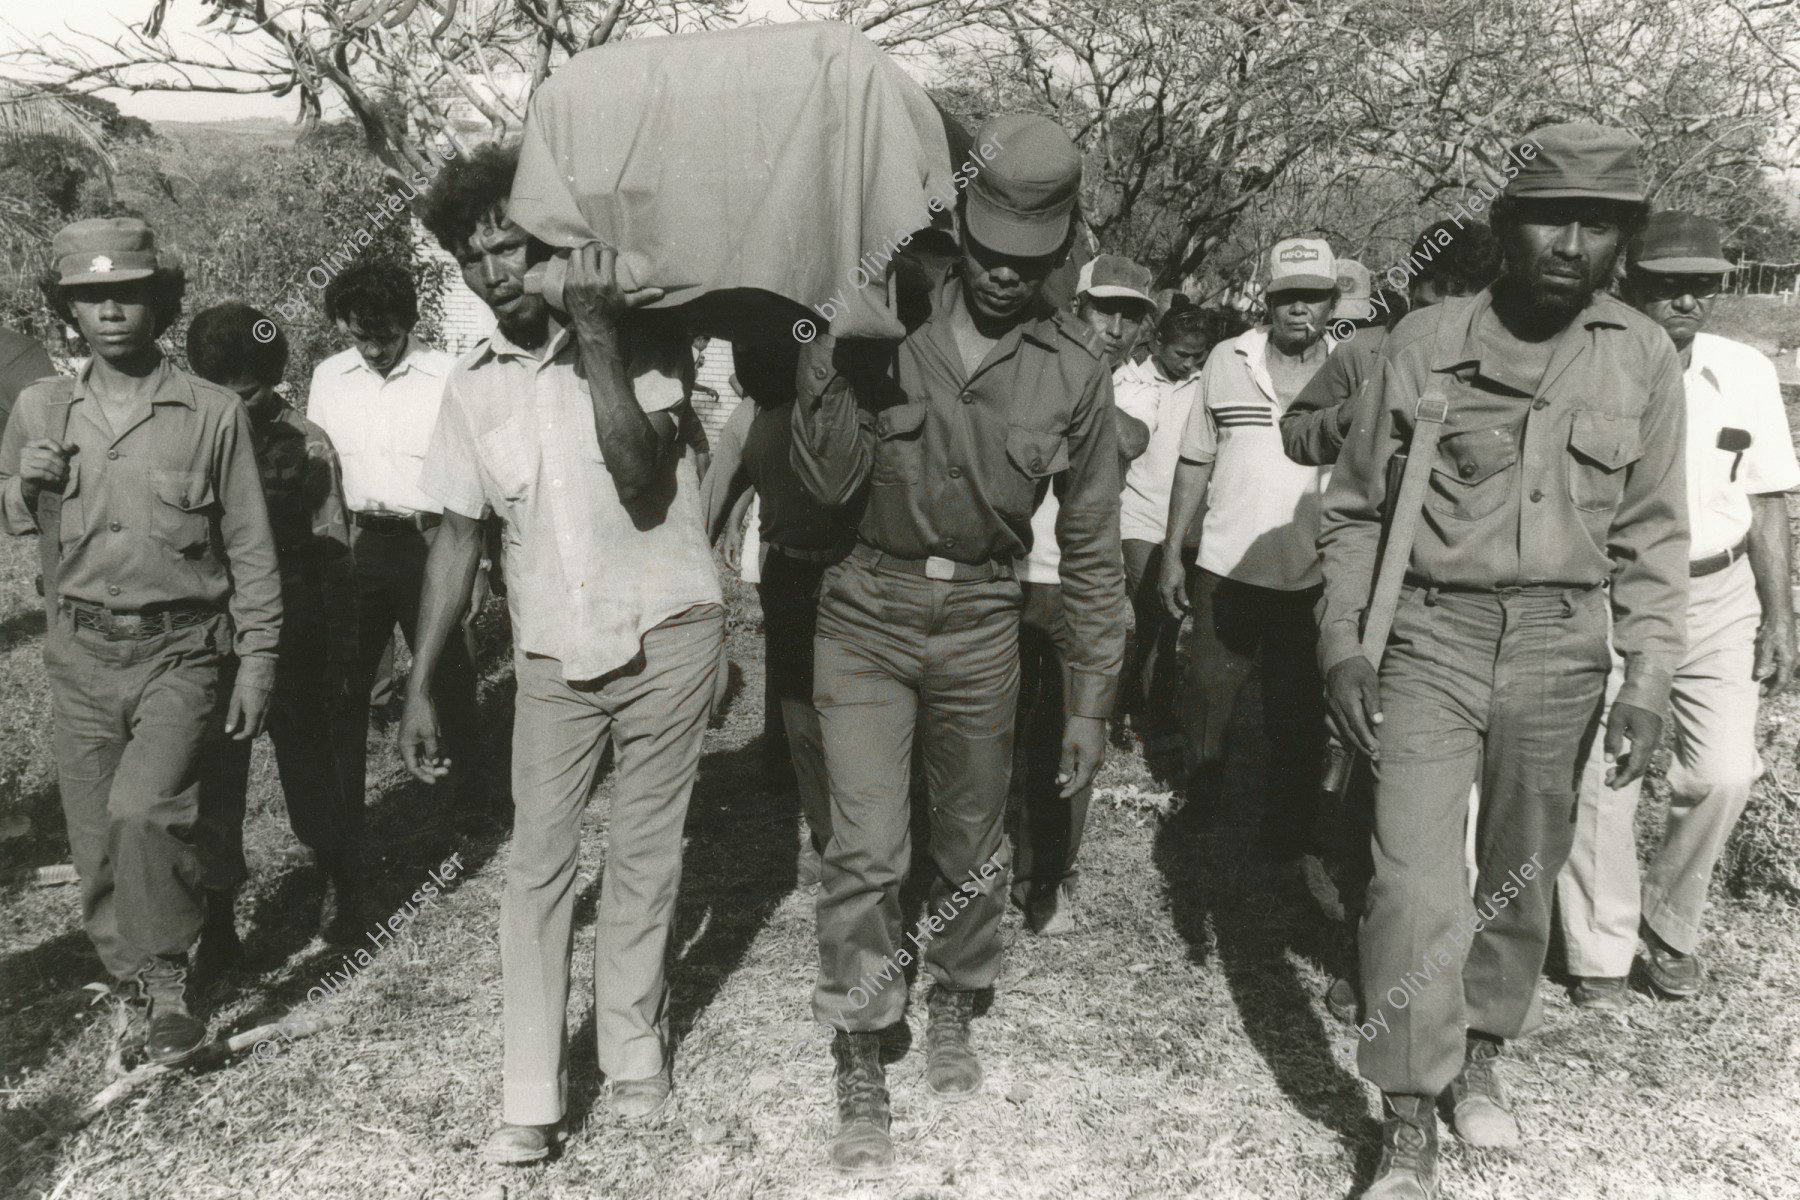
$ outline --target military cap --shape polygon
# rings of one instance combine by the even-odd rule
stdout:
[[[72,223],[55,234],[52,241],[52,252],[60,282],[65,285],[132,281],[149,277],[157,271],[160,262],[154,233],[144,221],[134,218],[95,218]]]
[[[1647,196],[1639,164],[1640,139],[1625,130],[1586,122],[1572,122],[1543,127],[1512,148],[1511,156],[1520,168],[1504,189],[1505,196],[1523,198],[1588,198],[1643,203]]]
[[[1099,298],[1125,298],[1139,300],[1152,305],[1156,303],[1148,291],[1154,279],[1150,270],[1123,256],[1107,254],[1101,254],[1082,266],[1076,294]]]
[[[967,208],[968,233],[975,242],[1003,254],[1020,257],[1038,257],[1054,253],[1064,244],[1081,181],[1082,161],[1080,153],[1061,127],[1041,116],[1015,114],[991,118],[979,128],[967,163],[959,173],[968,177]]]
[[[1722,274],[1733,270],[1733,265],[1723,257],[1721,233],[1718,224],[1703,216],[1674,210],[1651,213],[1643,229],[1627,244],[1627,266],[1631,269],[1668,274]]]

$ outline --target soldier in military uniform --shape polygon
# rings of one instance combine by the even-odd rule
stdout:
[[[1460,1139],[1474,1146],[1513,1147],[1521,1135],[1497,1076],[1502,1045],[1525,1029],[1548,940],[1555,880],[1571,847],[1582,754],[1597,732],[1609,665],[1608,614],[1625,675],[1603,736],[1613,789],[1641,777],[1655,748],[1682,644],[1688,567],[1681,366],[1661,327],[1601,291],[1645,207],[1635,136],[1592,124],[1545,126],[1508,161],[1515,175],[1491,213],[1505,268],[1491,288],[1411,314],[1396,327],[1370,380],[1325,499],[1320,542],[1326,564],[1320,650],[1333,722],[1375,764],[1374,870],[1358,940],[1364,1013],[1358,1066],[1384,1093],[1383,1153],[1369,1198],[1392,1200],[1436,1195],[1437,1103],[1443,1098]],[[1388,463],[1437,419],[1443,421],[1400,599],[1378,671],[1358,646],[1388,508],[1396,499]],[[1469,789],[1480,773],[1476,899],[1471,900],[1464,853]]]
[[[328,885],[320,924],[329,939],[359,938],[361,808],[347,798],[336,771],[328,714],[346,704],[356,661],[357,627],[349,527],[337,456],[328,436],[276,393],[289,357],[285,335],[265,314],[239,302],[206,309],[195,317],[186,335],[190,366],[202,377],[235,393],[244,404],[279,556],[283,607],[278,680],[267,721],[290,822],[298,841],[315,855]],[[231,851],[240,857],[251,742],[223,743],[221,760],[207,778],[220,789],[219,808]],[[236,957],[237,937],[232,919],[230,890],[219,890],[211,898],[200,958],[210,967]]]
[[[95,219],[66,226],[52,241],[55,267],[44,288],[53,310],[78,328],[94,355],[75,379],[42,380],[23,391],[0,445],[0,513],[10,534],[38,533],[50,616],[44,657],[52,691],[60,788],[88,934],[113,978],[135,982],[146,1007],[144,1050],[158,1064],[186,1062],[205,1044],[206,1026],[188,1007],[188,955],[202,927],[205,884],[223,868],[210,857],[200,783],[206,740],[227,735],[247,742],[261,731],[275,678],[282,603],[277,557],[254,455],[249,419],[236,395],[174,369],[155,343],[179,316],[184,275],[159,254],[153,230],[136,219]]]
[[[794,418],[794,465],[806,487],[825,505],[862,504],[855,549],[822,576],[815,648],[815,690],[831,790],[831,827],[818,910],[821,969],[813,1003],[816,1019],[833,1025],[840,1128],[830,1151],[834,1166],[850,1174],[879,1174],[891,1168],[890,1109],[876,1032],[899,1021],[906,1003],[903,969],[917,952],[936,983],[929,1000],[927,1084],[933,1094],[953,1101],[973,1094],[983,1079],[969,1030],[976,991],[991,988],[1000,968],[1005,879],[1002,818],[1009,785],[1019,669],[1020,588],[1012,564],[1031,547],[1030,518],[1048,488],[1058,489],[1063,613],[1070,630],[1060,780],[1065,798],[1087,786],[1099,764],[1123,653],[1126,620],[1119,540],[1119,459],[1108,361],[1093,330],[1046,305],[1043,283],[1069,250],[1082,158],[1064,133],[1041,116],[1006,116],[987,121],[975,139],[989,160],[974,174],[962,208],[961,254],[932,285],[898,346],[837,347],[825,336],[805,348]],[[915,729],[920,730],[931,799],[933,873],[926,922],[903,944],[899,892],[909,861],[909,774]]]

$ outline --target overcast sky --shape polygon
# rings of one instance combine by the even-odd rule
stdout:
[[[127,26],[140,25],[153,6],[152,0],[3,0],[0,4],[0,49],[10,49],[55,37],[79,46],[84,35],[112,40],[124,34]],[[279,99],[270,96],[157,92],[128,93],[111,90],[100,93],[117,104],[125,113],[153,121],[209,121],[264,117],[292,120],[297,112],[298,101],[294,95]],[[197,25],[208,14],[198,0],[172,0],[166,22],[168,34],[194,57],[213,56],[208,32]],[[746,0],[744,7],[748,15],[768,15],[779,19],[791,16],[782,0]],[[11,72],[0,63],[0,76]]]

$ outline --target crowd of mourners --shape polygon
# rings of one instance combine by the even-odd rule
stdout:
[[[672,1095],[666,973],[688,802],[723,679],[724,609],[713,546],[722,536],[761,597],[773,744],[805,817],[796,875],[817,895],[816,1020],[834,1028],[835,1170],[877,1177],[894,1166],[883,1032],[906,1018],[909,966],[928,984],[925,1056],[930,1103],[964,1100],[982,1088],[975,1001],[996,986],[1008,900],[1041,937],[1081,928],[1078,858],[1095,773],[1111,741],[1139,741],[1151,772],[1195,806],[1220,800],[1239,695],[1256,675],[1267,748],[1254,851],[1348,911],[1355,948],[1323,1002],[1359,1030],[1359,1069],[1381,1091],[1382,1153],[1369,1197],[1435,1197],[1440,1114],[1467,1144],[1507,1148],[1521,1136],[1500,1078],[1505,1046],[1541,1021],[1537,984],[1558,923],[1577,1007],[1618,1011],[1637,978],[1670,1001],[1705,992],[1702,923],[1713,869],[1762,769],[1754,735],[1760,695],[1789,685],[1797,666],[1786,495],[1800,475],[1772,363],[1704,326],[1730,264],[1706,215],[1650,208],[1636,136],[1592,123],[1551,124],[1520,143],[1487,224],[1455,217],[1419,232],[1399,296],[1318,236],[1281,237],[1257,274],[1262,319],[1195,303],[1125,256],[1077,252],[1082,154],[1043,116],[999,116],[974,137],[999,151],[967,175],[951,235],[908,248],[892,270],[901,339],[705,342],[741,402],[709,445],[694,414],[696,339],[658,289],[621,286],[614,247],[577,247],[555,306],[526,276],[554,252],[508,218],[518,151],[494,143],[448,164],[420,212],[496,323],[461,359],[426,344],[408,269],[376,262],[343,269],[322,297],[346,348],[316,366],[301,409],[286,386],[287,338],[265,312],[235,301],[193,315],[181,371],[158,345],[180,316],[185,276],[140,219],[81,220],[55,234],[45,295],[90,355],[64,377],[29,339],[0,333],[0,515],[40,544],[57,770],[86,932],[129,1013],[124,1050],[158,1065],[190,1062],[210,1040],[201,997],[242,955],[235,917],[252,740],[269,732],[300,865],[322,877],[321,936],[359,941],[367,922],[365,788],[371,694],[397,625],[411,652],[397,743],[445,819],[415,835],[430,854],[452,849],[478,740],[474,615],[503,591],[512,646],[511,836],[500,916],[504,1041],[500,1120],[482,1155],[501,1165],[543,1161],[565,1138],[568,996],[582,818],[610,748],[614,784],[594,938],[595,1039],[608,1112],[628,1124],[658,1119]],[[1633,830],[1642,776],[1672,723],[1667,832],[1641,859]],[[901,885],[915,864],[931,881],[916,936],[904,937]],[[913,858],[913,770],[929,796],[929,841]]]

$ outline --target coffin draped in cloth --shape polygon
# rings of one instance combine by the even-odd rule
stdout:
[[[681,306],[690,328],[724,337],[789,337],[801,317],[846,337],[899,337],[904,332],[890,309],[885,276],[900,244],[933,223],[932,196],[944,210],[954,206],[953,167],[968,156],[968,137],[896,63],[853,28],[838,22],[807,22],[643,39],[602,46],[577,54],[538,89],[530,104],[508,215],[535,237],[560,248],[599,240],[618,248],[621,284],[673,288],[657,307]]]

